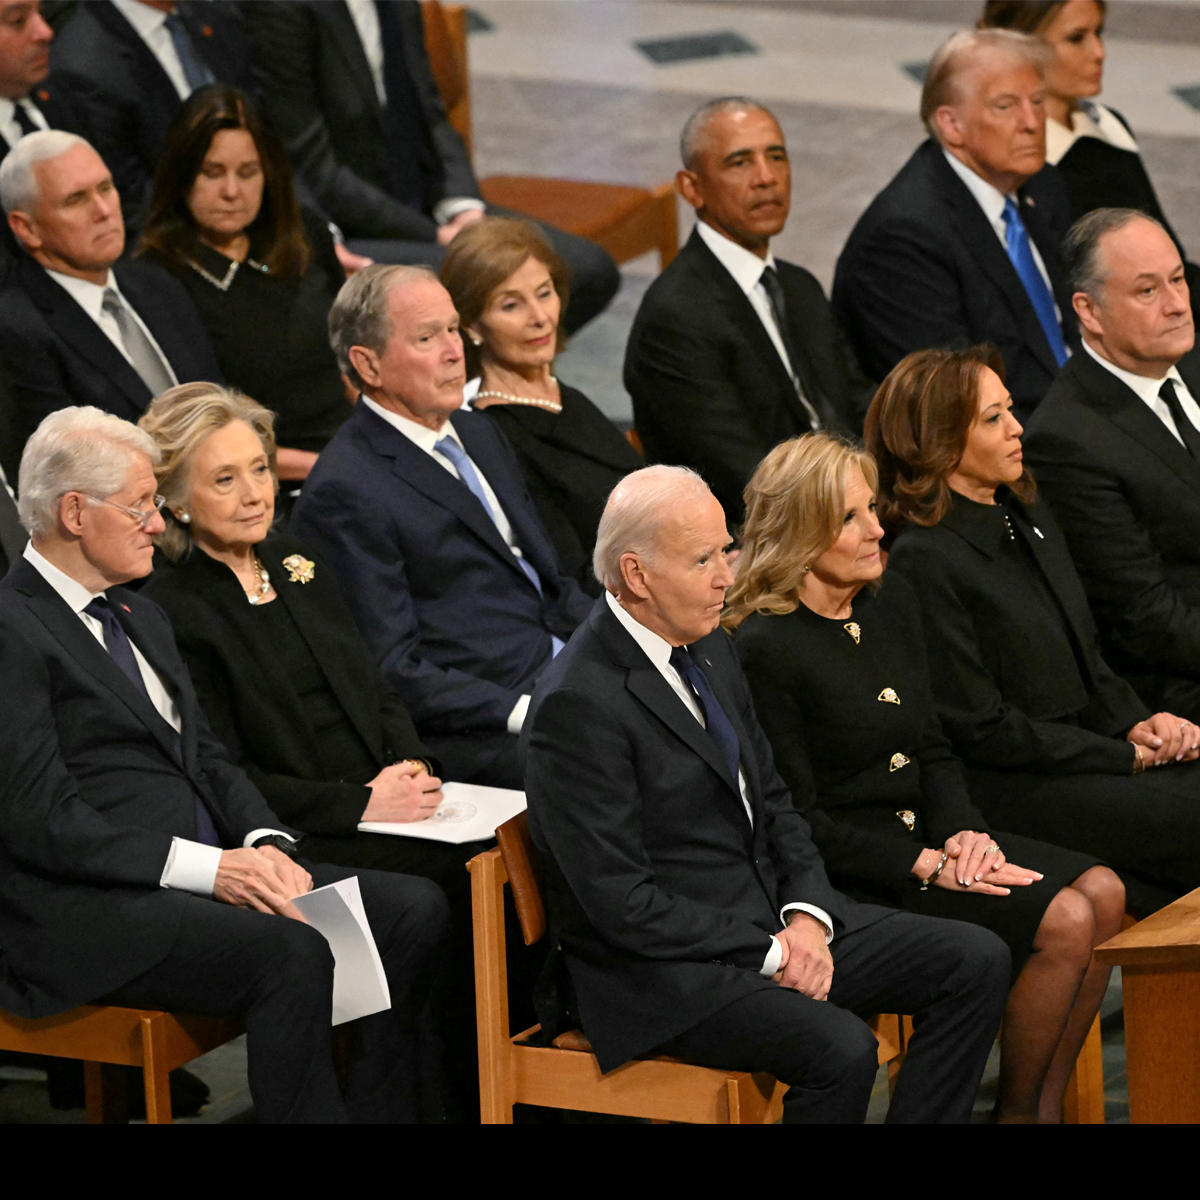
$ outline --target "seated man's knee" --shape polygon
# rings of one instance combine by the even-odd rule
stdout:
[[[285,917],[277,917],[272,923],[270,935],[266,940],[266,968],[269,975],[269,982],[332,988],[334,957],[328,940],[314,927],[303,922]]]
[[[807,1027],[798,1031],[784,1043],[785,1056],[793,1059],[794,1068],[785,1082],[793,1083],[803,1082],[807,1087],[828,1088],[856,1082],[869,1088],[878,1068],[878,1042],[870,1028],[851,1012],[831,1006],[822,1014],[826,1018],[817,1029]]]
[[[999,936],[987,929],[964,922],[945,922],[946,933],[958,972],[967,985],[1002,988],[1007,991],[1011,968],[1011,954],[1007,945]]]

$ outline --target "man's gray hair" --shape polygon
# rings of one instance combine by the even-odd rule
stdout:
[[[22,523],[31,537],[47,534],[57,528],[60,499],[69,492],[77,491],[101,500],[124,488],[137,455],[144,455],[153,467],[159,464],[161,453],[153,438],[134,424],[91,406],[63,408],[48,415],[28,440],[20,462],[18,511]]]
[[[1108,275],[1099,244],[1105,235],[1118,231],[1137,219],[1148,221],[1167,234],[1160,222],[1139,209],[1110,207],[1093,210],[1077,220],[1066,233],[1060,248],[1060,255],[1070,293],[1083,292],[1098,301]]]
[[[392,290],[426,279],[438,282],[438,277],[433,270],[425,266],[375,264],[357,272],[343,284],[331,308],[328,319],[329,338],[341,372],[360,391],[366,386],[352,364],[349,351],[355,346],[364,346],[379,354],[383,353],[392,331],[388,307],[388,297]]]
[[[742,113],[760,111],[773,115],[762,103],[745,96],[726,96],[709,101],[697,108],[688,119],[683,128],[680,139],[680,156],[685,168],[691,171],[703,147],[709,125],[715,117],[728,113]]]
[[[665,520],[678,510],[681,503],[712,494],[705,481],[693,469],[677,466],[655,465],[633,472],[620,481],[610,494],[600,521],[593,558],[593,571],[598,581],[614,594],[619,591],[622,581],[620,562],[622,555],[632,552],[653,561],[660,530]]]
[[[32,213],[39,199],[39,188],[34,168],[36,164],[58,158],[77,145],[91,146],[83,137],[61,130],[43,130],[28,134],[19,139],[0,164],[0,203],[6,213],[17,211]]]
[[[983,52],[998,53],[1032,67],[1042,76],[1053,52],[1042,39],[1012,29],[986,28],[961,30],[951,35],[935,52],[926,70],[920,105],[920,117],[930,135],[941,140],[934,114],[940,107],[957,103],[963,98],[959,83],[962,74],[976,63]]]

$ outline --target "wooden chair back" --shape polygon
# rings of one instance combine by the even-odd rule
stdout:
[[[469,155],[472,151],[470,84],[467,57],[467,8],[460,4],[443,4],[436,0],[422,0],[422,4],[426,49],[432,73],[447,112],[452,127],[463,137]]]
[[[524,941],[527,946],[538,942],[546,934],[547,924],[536,853],[529,831],[527,812],[522,812],[499,827],[496,833]]]

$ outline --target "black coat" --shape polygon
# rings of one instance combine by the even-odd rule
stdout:
[[[28,97],[43,115],[50,129],[63,130],[85,136],[88,130],[85,112],[81,110],[77,99],[68,87],[61,87],[52,75],[31,90]],[[12,146],[0,135],[0,159],[7,155]]]
[[[286,144],[293,165],[319,204],[349,237],[435,241],[437,228],[430,213],[397,200],[388,190],[388,151],[381,107],[358,32],[346,5],[339,0],[277,1],[244,5],[254,64],[267,112]],[[403,0],[394,6],[404,32],[404,60],[418,100],[424,145],[412,148],[432,173],[428,209],[446,196],[479,196],[479,188],[464,143],[449,122],[427,58],[420,5],[412,0]]]
[[[720,751],[600,597],[587,621],[549,667],[534,694],[522,733],[531,832],[545,862],[547,894],[555,937],[565,955],[584,1027],[605,1072],[647,1051],[755,990],[776,986],[759,975],[785,904],[804,901],[827,911],[837,935],[868,926],[891,910],[855,903],[832,889],[806,822],[793,805],[759,725],[730,638],[719,629],[692,647],[740,740],[742,768],[754,816],[753,828]]]
[[[195,792],[202,794],[226,848],[240,846],[248,832],[265,827],[288,831],[211,732],[174,643],[169,620],[157,605],[121,587],[106,590],[119,621],[173,694],[183,723],[180,738],[33,566],[22,559],[0,583],[0,693],[11,699],[0,722],[0,758],[6,764],[0,807],[0,1008],[25,1016],[44,1016],[96,999],[157,965],[172,947],[187,894],[159,886],[173,838],[196,839]]]
[[[810,431],[810,420],[784,364],[748,297],[695,231],[676,258],[652,283],[641,303],[628,340],[623,379],[633,401],[635,424],[649,462],[690,466],[701,473],[723,505],[731,525],[740,523],[743,513],[742,491],[762,458],[778,443]],[[802,267],[776,261],[799,361],[792,364],[806,395],[829,428],[859,430],[873,390],[854,366],[818,280]]]
[[[86,135],[112,171],[130,233],[139,226],[149,199],[158,160],[169,128],[183,103],[161,64],[126,18],[107,0],[92,0],[78,5],[62,25],[51,44],[51,81],[68,93],[86,122]],[[180,0],[176,7],[197,52],[218,81],[252,91],[255,85],[238,5],[220,0]]]
[[[1022,416],[1036,406],[1060,370],[1035,311],[1008,256],[974,196],[950,166],[939,143],[931,139],[924,142],[858,220],[837,262],[832,304],[865,371],[879,381],[908,353],[935,346],[962,349],[982,341],[996,344],[1004,359],[1009,389]],[[1068,347],[1080,348],[1070,294],[1060,273],[1058,247],[1071,221],[1065,187],[1053,168],[1047,166],[1019,190],[1022,218],[1050,276]]]
[[[119,350],[77,302],[30,257],[23,255],[0,294],[0,360],[10,374],[23,435],[27,437],[48,413],[73,405],[92,405],[131,421],[139,419],[152,398],[149,389]],[[180,382],[221,381],[222,376],[205,331],[186,292],[178,282],[154,265],[122,262],[112,268],[123,295],[153,335]]]
[[[231,569],[197,549],[180,562],[160,564],[140,592],[161,605],[172,621],[179,649],[190,670],[197,694],[214,731],[273,808],[292,826],[309,834],[353,836],[371,795],[365,779],[349,780],[350,764],[321,760],[317,735],[277,648],[264,643],[254,612]],[[337,700],[373,759],[372,776],[389,763],[409,758],[430,759],[401,701],[385,684],[357,628],[332,571],[295,537],[279,536],[268,539],[255,548],[283,604],[300,631]],[[305,584],[293,580],[282,560],[296,554],[316,562],[313,579]]]
[[[1099,626],[1104,654],[1142,693],[1148,704],[1174,712],[1181,691],[1195,691],[1200,671],[1200,466],[1154,413],[1127,385],[1083,352],[1069,361],[1031,422],[1025,436],[1026,459],[1035,470],[1042,492],[1061,524]],[[1190,392],[1200,398],[1200,354],[1194,351],[1177,364]],[[1179,713],[1200,720],[1194,712]]]
[[[1002,492],[1005,503],[988,506],[954,495],[950,510],[936,527],[907,527],[896,540],[887,567],[905,576],[919,596],[940,720],[958,755],[970,766],[993,770],[1059,775],[1091,773],[1130,775],[1135,751],[1123,735],[1150,714],[1129,685],[1112,672],[1098,650],[1095,623],[1060,529],[1045,505],[1026,506]],[[1006,513],[1020,542],[1009,540],[1004,520]]]

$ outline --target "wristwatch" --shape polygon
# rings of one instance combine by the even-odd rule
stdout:
[[[299,842],[277,834],[270,834],[259,838],[252,844],[252,848],[261,848],[265,846],[272,846],[294,860],[298,857]]]

